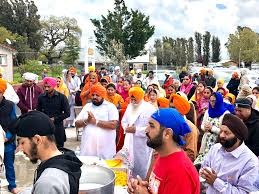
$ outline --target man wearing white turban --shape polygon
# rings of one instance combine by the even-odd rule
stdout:
[[[23,74],[24,82],[18,89],[17,91],[17,95],[18,95],[20,100],[18,104],[18,106],[21,110],[22,115],[23,114],[36,109],[38,100],[38,96],[43,93],[43,91],[40,87],[36,85],[35,81],[37,81],[39,76],[33,73],[27,72]]]

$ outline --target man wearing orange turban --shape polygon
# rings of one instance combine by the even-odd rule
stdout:
[[[172,106],[178,110],[182,115],[186,115],[189,111],[190,109],[190,105],[188,101],[184,98],[181,96],[177,94],[172,94],[171,96]]]
[[[5,174],[6,174],[6,178],[8,182],[8,190],[12,193],[18,193],[18,191],[16,187],[15,179],[14,160],[15,151],[16,147],[15,142],[15,137],[10,131],[9,125],[16,119],[16,114],[15,107],[14,103],[8,100],[4,97],[4,94],[7,88],[7,82],[1,78],[0,79],[0,125],[3,129],[5,133],[3,135],[3,130],[1,135],[4,136],[4,163],[6,171]]]
[[[157,99],[158,107],[161,108],[169,108],[169,99],[168,99],[164,97],[161,97]]]
[[[95,84],[90,87],[91,102],[86,104],[83,108],[76,119],[75,124],[76,128],[84,128],[82,136],[80,154],[82,156],[96,156],[103,159],[111,159],[116,153],[116,128],[118,123],[119,117],[118,111],[115,105],[105,100],[106,96],[106,89],[99,84]]]
[[[135,100],[133,101],[140,102],[142,100],[143,100],[145,94],[142,88],[135,86],[136,87],[132,87],[129,91],[129,96],[131,99],[135,98]]]
[[[133,176],[139,175],[143,180],[146,176],[147,172],[147,166],[151,152],[151,150],[146,144],[147,139],[145,131],[147,124],[148,126],[148,121],[151,116],[157,109],[151,104],[145,101],[144,100],[144,92],[142,88],[134,86],[129,91],[130,103],[127,108],[121,122],[123,128],[125,133],[126,133],[123,148],[117,153],[116,157],[121,159],[129,165],[130,170],[132,170]]]
[[[193,161],[196,159],[197,155],[197,148],[199,132],[197,127],[189,120],[185,117],[185,119],[187,123],[191,130],[191,132],[187,134],[183,137],[186,142],[185,147],[184,145],[184,150],[190,159]],[[190,111],[190,103],[183,97],[177,94],[173,94],[172,93],[171,98],[173,102],[172,105],[180,114],[185,115]]]
[[[0,79],[0,93],[3,94],[7,88],[7,82],[1,78]]]

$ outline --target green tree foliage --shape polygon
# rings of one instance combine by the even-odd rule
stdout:
[[[195,41],[196,45],[195,52],[195,56],[196,62],[201,63],[202,63],[202,34],[198,32],[195,32]]]
[[[218,37],[214,36],[213,35],[211,44],[212,48],[212,62],[219,62],[220,60],[220,41]]]
[[[40,76],[45,68],[48,72],[50,70],[48,65],[42,64],[38,62],[40,61],[34,60],[29,60],[24,64],[20,65],[18,68],[18,70],[21,76],[26,72],[30,72],[34,73]]]
[[[163,44],[161,40],[160,39],[156,39],[154,45],[155,50],[154,54],[157,58],[157,65],[162,65],[163,63]]]
[[[259,59],[259,35],[255,32],[249,28],[245,27],[241,27],[239,26],[234,34],[230,34],[228,38],[228,43],[227,41],[226,45],[230,58],[235,61],[238,62],[240,56],[240,61],[242,61],[248,66],[250,66],[253,61],[258,61]]]
[[[163,37],[162,40],[158,39],[155,42],[154,46],[155,50],[155,54],[157,57],[157,61],[158,65],[178,66],[185,66],[187,62],[187,54],[188,44],[187,46],[188,41],[184,38],[180,38],[174,39],[170,37]]]
[[[115,8],[113,12],[109,11],[108,12],[107,16],[102,15],[100,20],[96,19],[91,19],[92,22],[96,29],[94,32],[96,39],[97,47],[103,55],[108,55],[108,57],[112,57],[108,51],[109,46],[112,40],[114,40],[122,44],[123,44],[123,48],[125,56],[129,59],[145,54],[144,48],[148,40],[154,33],[154,26],[149,25],[149,17],[144,15],[144,14],[137,10],[131,10],[129,11],[125,4],[124,0],[115,0]]]
[[[108,46],[107,51],[111,63],[118,65],[122,68],[123,71],[125,71],[127,67],[127,60],[124,52],[124,48],[123,44],[119,42],[114,39],[113,39]]]
[[[190,37],[187,42],[187,62],[190,63],[194,62],[194,47],[193,43],[194,41],[192,37]]]
[[[76,19],[67,17],[62,17],[50,16],[50,17],[46,19],[41,21],[42,29],[41,28],[41,33],[44,38],[44,44],[42,49],[41,52],[47,59],[49,64],[51,64],[56,61],[61,59],[61,58],[66,50],[66,43],[68,43],[69,38],[78,39],[79,42],[79,38],[81,35],[81,30],[78,25]]]
[[[0,27],[0,43],[11,47],[16,49],[17,51],[16,57],[14,63],[15,64],[16,64],[18,60],[19,63],[24,63],[26,59],[30,59],[33,58],[34,54],[34,53],[27,43],[27,37],[24,37],[17,34],[15,34],[9,31],[4,27]],[[8,39],[11,41],[11,45],[8,44],[6,40],[7,39]]]
[[[210,40],[211,36],[210,32],[206,31],[204,35],[203,36],[203,65],[207,66],[209,62],[210,58]]]
[[[80,45],[79,38],[71,37],[69,38],[65,41],[65,43],[66,45],[64,54],[62,58],[62,60],[65,62],[63,63],[70,64],[74,64],[77,59],[79,58],[80,50]]]
[[[40,21],[40,15],[37,14],[38,10],[36,6],[33,1],[25,0],[15,0],[11,1],[7,0],[1,0],[0,3],[0,26],[2,26],[13,33],[17,34],[26,38],[27,43],[30,48],[37,53],[41,47],[42,45],[42,38],[39,32],[41,28]]]

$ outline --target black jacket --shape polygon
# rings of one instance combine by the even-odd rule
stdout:
[[[0,124],[5,132],[7,133],[9,130],[10,125],[12,122],[12,121],[16,119],[15,107],[14,103],[8,100],[6,100],[3,96],[3,98],[0,104]],[[4,144],[10,143],[15,141],[15,137],[14,135]]]
[[[58,147],[63,147],[62,143],[63,144],[66,140],[66,136],[65,131],[63,124],[63,120],[69,117],[70,115],[70,109],[67,98],[66,96],[56,91],[55,91],[54,95],[50,97],[45,93],[40,95],[38,99],[38,103],[37,110],[42,112],[49,116],[50,118],[54,117],[55,133],[56,140]]]
[[[250,117],[245,121],[244,122],[248,129],[248,138],[245,142],[245,143],[253,153],[257,156],[259,156],[259,112],[256,110],[252,109],[252,111]]]
[[[205,81],[206,85],[212,87],[213,89],[216,85],[216,78],[215,78],[212,76],[207,76],[205,79]]]
[[[235,79],[231,78],[231,79],[227,85],[227,90],[228,88],[229,92],[233,94],[237,97],[238,93],[238,87],[240,83],[240,80],[239,79]]]
[[[73,151],[63,148],[59,150],[64,153],[63,154],[51,158],[41,163],[36,170],[36,174],[35,172],[36,177],[34,177],[34,185],[45,169],[50,168],[56,168],[68,173],[69,178],[70,190],[70,194],[78,194],[79,186],[79,180],[81,176],[81,169],[82,163],[76,156]]]

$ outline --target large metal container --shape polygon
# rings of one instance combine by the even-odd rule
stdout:
[[[80,179],[79,194],[114,194],[114,188],[115,176],[114,172],[110,169],[105,167],[94,165],[84,165],[81,167],[82,171],[81,177]]]

